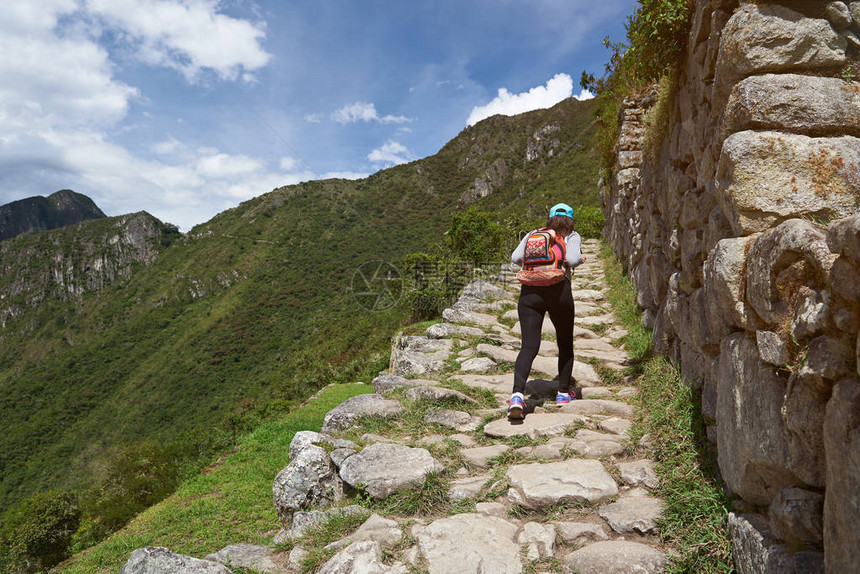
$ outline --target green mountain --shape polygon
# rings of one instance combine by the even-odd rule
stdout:
[[[24,233],[53,229],[91,219],[103,218],[106,216],[88,196],[66,189],[55,192],[47,197],[37,196],[16,201],[0,206],[0,240],[8,239]]]
[[[209,462],[239,434],[274,414],[289,409],[329,382],[365,381],[386,366],[391,336],[412,316],[407,296],[385,310],[370,311],[356,293],[366,290],[357,268],[372,260],[399,263],[409,252],[438,251],[453,216],[469,205],[497,213],[498,220],[540,221],[554,202],[596,206],[597,163],[591,145],[595,104],[568,99],[553,108],[510,117],[492,117],[463,131],[434,156],[379,172],[363,180],[324,180],[279,188],[222,213],[184,235],[145,213],[86,221],[51,231],[22,235],[0,245],[0,512],[43,489],[109,489],[113,470],[133,454],[159,452],[167,474],[176,477],[190,462]],[[137,502],[145,508],[159,493]]]

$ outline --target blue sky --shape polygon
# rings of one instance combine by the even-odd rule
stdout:
[[[0,4],[0,176],[0,204],[69,187],[90,196],[109,215],[145,210],[186,230],[225,209],[280,186],[323,177],[362,177],[383,168],[433,154],[467,126],[494,113],[511,114],[552,105],[567,96],[584,97],[578,84],[582,69],[600,75],[608,55],[601,42],[606,35],[616,41],[624,39],[624,22],[635,7],[635,0],[385,0],[240,1],[232,0],[6,0]]]

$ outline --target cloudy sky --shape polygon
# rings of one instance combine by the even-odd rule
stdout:
[[[109,215],[145,210],[186,230],[229,207],[283,185],[325,177],[362,177],[383,168],[433,154],[465,127],[495,113],[510,114],[553,105],[565,97],[585,97],[578,83],[582,69],[600,75],[608,55],[601,38],[624,39],[624,19],[635,8],[635,0],[271,0],[2,0],[0,8],[0,204],[69,187],[90,196]]]

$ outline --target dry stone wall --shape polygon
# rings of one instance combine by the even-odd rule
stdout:
[[[730,519],[738,572],[807,572],[825,565],[828,572],[853,572],[860,550],[860,382],[858,378],[860,293],[860,83],[849,80],[859,65],[860,2],[791,1],[746,3],[729,0],[696,0],[687,56],[672,94],[647,93],[624,102],[615,171],[602,178],[601,190],[606,218],[605,238],[623,262],[637,291],[645,325],[653,329],[655,348],[676,360],[686,381],[702,392],[702,407],[726,485],[737,498],[739,511]],[[643,134],[649,117],[669,121],[660,149],[643,149]]]

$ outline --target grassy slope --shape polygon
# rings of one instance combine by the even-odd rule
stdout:
[[[72,573],[117,572],[127,560],[131,550],[147,546],[166,546],[176,552],[202,557],[233,543],[269,544],[278,521],[272,501],[272,482],[275,476],[289,461],[289,445],[295,433],[301,430],[319,430],[326,412],[350,396],[374,391],[369,385],[334,385],[323,390],[317,398],[277,421],[264,424],[243,440],[234,452],[196,477],[184,483],[175,494],[141,514],[122,530],[97,546],[87,550],[57,568],[62,571]]]
[[[393,260],[441,241],[453,213],[462,208],[459,198],[494,160],[506,162],[511,177],[480,205],[512,213],[532,206],[543,215],[546,206],[560,200],[597,202],[592,187],[597,175],[593,154],[588,148],[594,104],[570,100],[552,108],[509,118],[495,117],[465,130],[435,156],[383,171],[361,181],[327,180],[278,189],[223,213],[164,248],[155,264],[138,268],[131,279],[73,301],[51,299],[5,328],[0,353],[0,510],[45,487],[79,488],[101,478],[104,461],[123,445],[148,440],[159,442],[182,441],[205,461],[222,442],[212,442],[213,431],[222,438],[232,429],[224,420],[238,411],[254,413],[239,428],[282,412],[330,381],[366,380],[386,364],[389,338],[411,315],[405,303],[384,313],[369,313],[354,303],[348,290],[354,269],[363,261],[382,258]],[[554,157],[524,163],[526,140],[547,122],[563,125]],[[103,223],[89,222],[71,229],[58,245],[65,250],[90,230]]]

